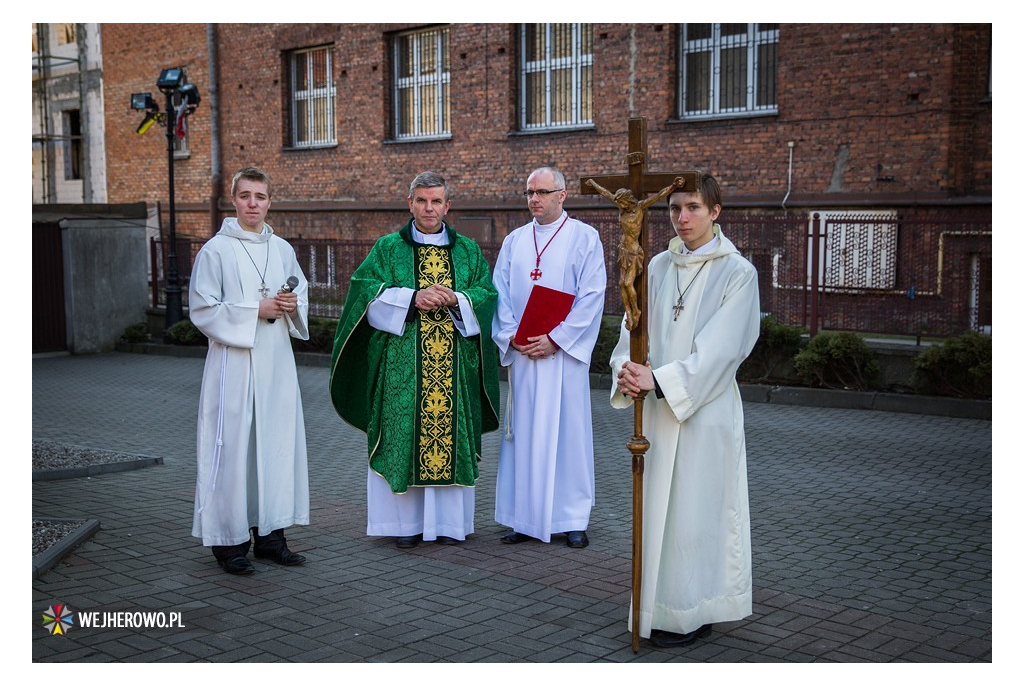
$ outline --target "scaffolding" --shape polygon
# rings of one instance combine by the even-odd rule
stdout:
[[[39,131],[33,131],[32,140],[33,150],[40,149],[40,200],[44,205],[57,202],[56,151],[56,146],[61,146],[67,155],[77,142],[79,149],[84,145],[81,124],[77,134],[53,131],[52,112],[52,93],[54,82],[59,79],[66,84],[70,78],[77,94],[79,117],[85,108],[82,78],[81,48],[77,49],[73,58],[53,53],[50,32],[51,24],[34,23],[33,78],[33,99],[39,115]],[[73,31],[76,42],[81,30],[77,24],[59,25],[59,27],[74,27],[66,30]],[[85,202],[85,182],[80,201]],[[85,171],[82,167],[81,172],[84,179]]]

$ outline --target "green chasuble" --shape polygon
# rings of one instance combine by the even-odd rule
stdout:
[[[335,337],[329,383],[333,406],[344,420],[367,434],[370,467],[388,481],[393,492],[403,493],[411,486],[474,485],[478,475],[482,434],[498,428],[498,357],[490,332],[497,295],[491,281],[490,268],[477,244],[444,225],[450,240],[447,246],[418,245],[411,238],[411,221],[398,232],[380,238],[353,275]],[[471,302],[482,332],[467,339],[457,331],[446,308],[425,312],[418,309],[401,336],[374,329],[366,320],[367,306],[386,288],[400,286],[420,290],[438,282],[466,296]]]

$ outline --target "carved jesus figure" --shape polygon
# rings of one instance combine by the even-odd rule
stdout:
[[[677,177],[674,183],[642,201],[638,201],[630,189],[619,188],[614,194],[600,185],[593,179],[587,179],[586,183],[601,195],[618,206],[620,213],[620,224],[623,234],[620,240],[618,260],[620,275],[619,285],[625,312],[627,329],[632,331],[637,324],[640,315],[635,284],[637,277],[642,273],[644,257],[643,247],[640,243],[640,235],[646,211],[648,207],[684,187],[685,181],[684,177]]]

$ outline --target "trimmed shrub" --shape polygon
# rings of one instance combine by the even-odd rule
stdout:
[[[808,386],[855,390],[876,390],[880,384],[881,372],[875,354],[861,337],[851,332],[824,332],[811,339],[807,347],[795,356],[793,361],[795,370]]]
[[[598,374],[609,374],[611,371],[609,363],[611,354],[618,343],[622,324],[622,315],[604,315],[602,318],[597,341],[591,357],[590,372]]]
[[[142,343],[150,341],[151,337],[146,321],[128,325],[121,336],[122,340],[128,343]]]
[[[779,324],[775,318],[769,315],[761,319],[759,337],[751,353],[739,368],[737,375],[739,379],[760,382],[784,378],[778,374],[779,367],[788,363],[802,350],[802,328]]]
[[[167,331],[167,335],[174,344],[191,346],[207,344],[207,338],[195,326],[190,319],[185,318],[172,325]]]
[[[991,336],[972,331],[946,341],[942,344],[929,347],[917,357],[911,379],[911,386],[919,393],[978,399],[991,398],[992,378],[992,359]]]

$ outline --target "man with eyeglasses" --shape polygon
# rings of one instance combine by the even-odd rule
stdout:
[[[410,185],[408,203],[412,217],[400,230],[379,239],[353,275],[335,338],[329,383],[333,403],[340,416],[368,436],[367,536],[395,536],[398,549],[410,549],[427,540],[452,546],[474,532],[475,490],[483,433],[497,429],[499,398],[496,354],[489,334],[496,299],[488,264],[476,242],[457,233],[444,219],[451,205],[448,184],[442,176],[430,171],[419,174]]]
[[[500,539],[505,545],[537,540],[549,543],[553,534],[565,533],[567,546],[580,549],[590,544],[586,531],[595,496],[593,444],[589,376],[590,358],[597,340],[604,304],[606,277],[603,248],[598,232],[592,227],[568,216],[562,207],[567,195],[564,175],[555,168],[541,167],[529,174],[525,194],[533,221],[507,234],[497,259],[493,280],[499,298],[491,330],[503,366],[508,367],[509,390],[504,419],[504,434],[499,458],[495,514],[496,521],[513,529]],[[575,299],[565,318],[547,333],[530,336],[521,344],[515,340],[526,305],[535,285],[567,293]]]

